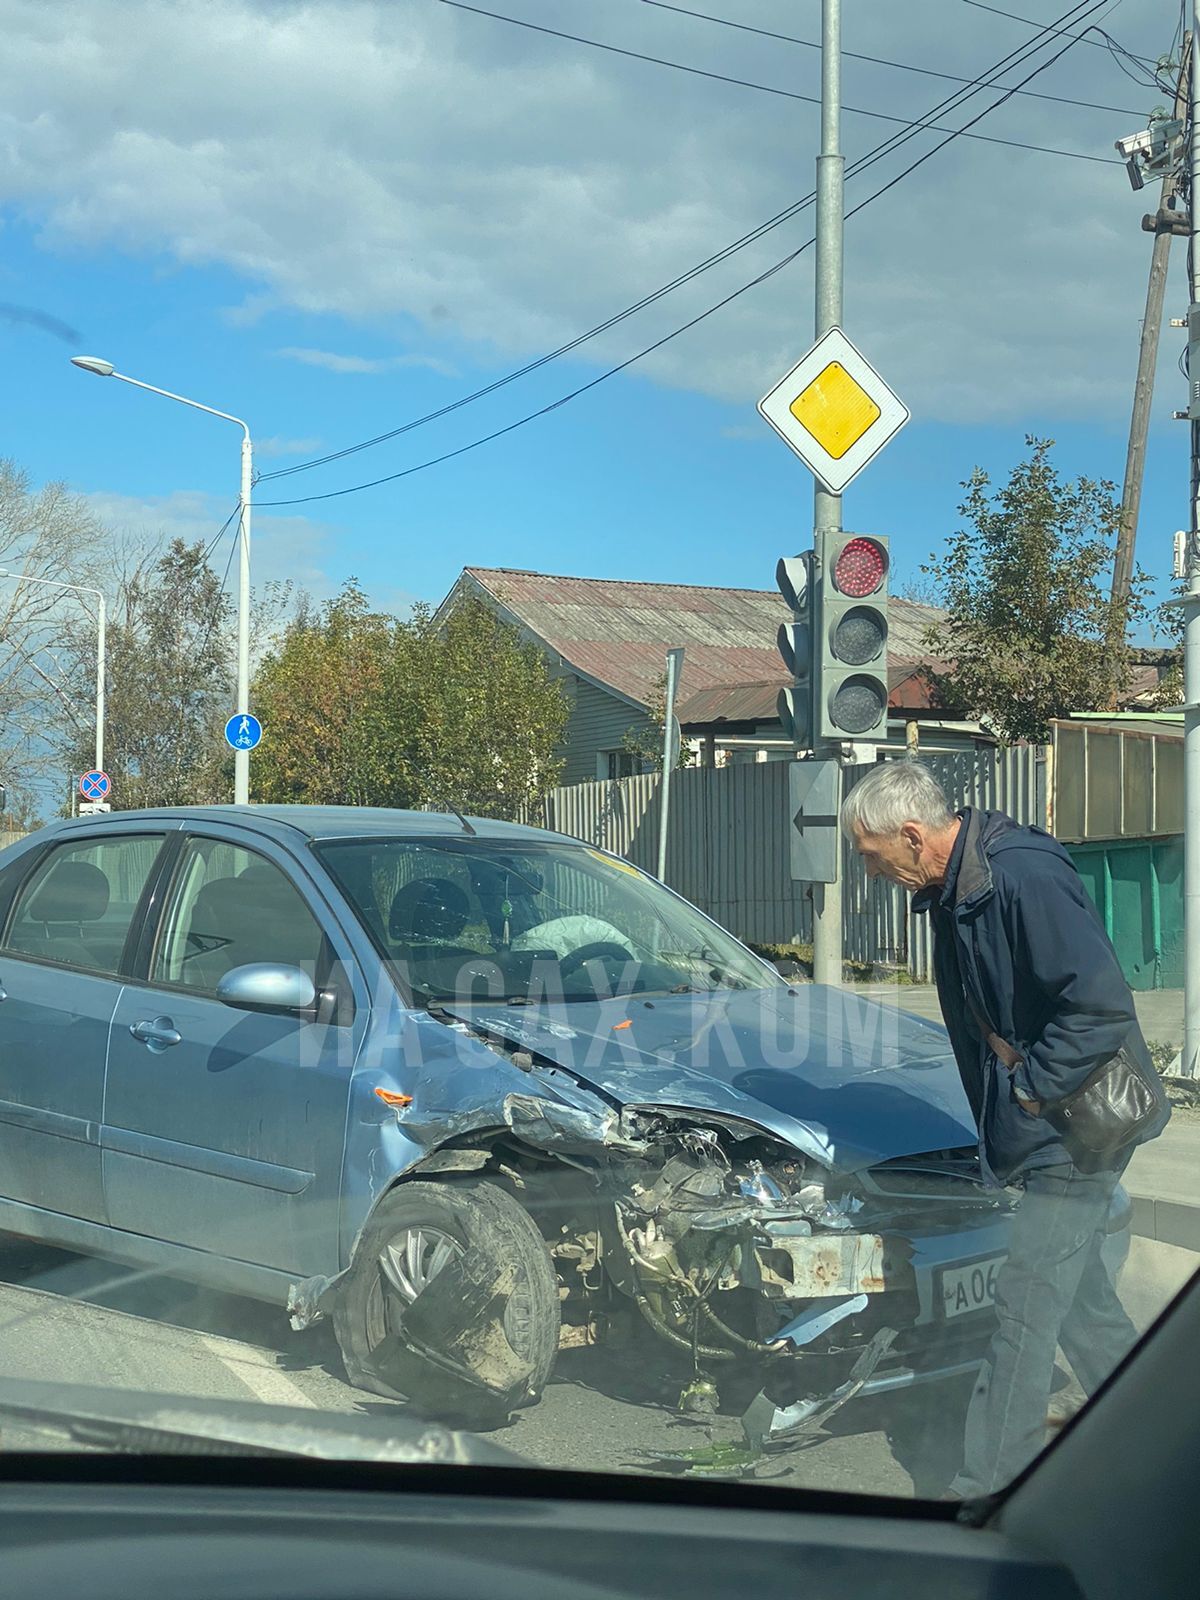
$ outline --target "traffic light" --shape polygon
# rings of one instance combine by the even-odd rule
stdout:
[[[827,532],[820,535],[817,658],[816,733],[821,740],[842,742],[886,735],[888,697],[887,664],[889,554],[886,538]]]
[[[792,614],[792,621],[780,624],[777,637],[778,648],[786,668],[793,678],[793,685],[780,691],[777,701],[777,710],[784,732],[799,749],[811,749],[813,741],[813,661],[814,553],[809,551],[797,556],[780,558],[776,571],[777,585]]]

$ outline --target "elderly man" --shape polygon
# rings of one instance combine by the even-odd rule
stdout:
[[[1057,1346],[1061,1344],[1081,1385],[1090,1395],[1128,1351],[1136,1336],[1101,1259],[1112,1194],[1133,1145],[1105,1158],[1067,1147],[1054,1109],[1124,1048],[1158,1104],[1140,1139],[1159,1133],[1170,1115],[1138,1026],[1131,994],[1111,945],[1066,851],[1048,834],[998,813],[968,808],[955,815],[928,767],[908,760],[879,764],[851,790],[842,808],[842,825],[872,876],[882,875],[913,893],[913,908],[931,916],[938,998],[980,1137],[980,1157],[989,1182],[1023,1187],[1006,1262],[996,1280],[998,1327],[969,1407],[963,1466],[947,1493],[964,1497],[988,1493],[1013,1480],[1043,1445]]]

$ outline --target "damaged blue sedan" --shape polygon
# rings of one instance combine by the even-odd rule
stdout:
[[[984,1186],[968,1107],[941,1028],[836,989],[790,983],[697,910],[627,862],[573,839],[515,825],[426,814],[330,808],[212,808],[112,814],[56,824],[0,855],[0,1228],[277,1303],[298,1327],[331,1317],[351,1382],[438,1415],[484,1426],[539,1398],[561,1347],[650,1338],[694,1377],[689,1392],[714,1394],[733,1373],[768,1396],[777,1435],[858,1395],[974,1370],[986,1346],[1013,1196]]]

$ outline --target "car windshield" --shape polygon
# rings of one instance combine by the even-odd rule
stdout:
[[[613,996],[757,989],[781,986],[778,974],[699,912],[624,859],[576,844],[527,843],[516,847],[491,841],[361,840],[323,845],[319,852],[382,954],[420,1003],[498,999],[513,1004],[604,1000]]]

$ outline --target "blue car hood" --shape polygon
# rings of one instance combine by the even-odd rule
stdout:
[[[888,1158],[977,1144],[977,1134],[945,1029],[897,1009],[833,987],[808,985],[698,994],[634,996],[606,1001],[514,1006],[488,1002],[444,1006],[443,1010],[476,1030],[495,1035],[557,1065],[617,1105],[708,1112],[753,1123],[835,1170],[852,1171]]]

